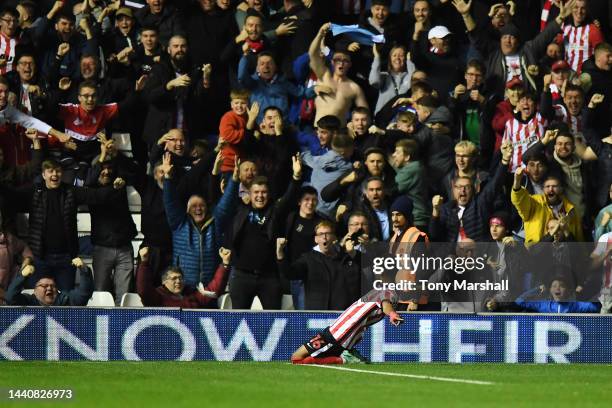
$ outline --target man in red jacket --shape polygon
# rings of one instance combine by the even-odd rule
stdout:
[[[231,251],[222,247],[219,251],[222,262],[217,269],[213,278],[205,288],[201,282],[196,289],[184,286],[183,273],[179,267],[171,265],[161,277],[162,285],[156,288],[152,285],[154,280],[149,265],[149,247],[143,247],[139,251],[141,261],[137,271],[137,291],[141,298],[144,306],[155,307],[209,308],[216,308],[216,299],[224,292],[229,274]]]

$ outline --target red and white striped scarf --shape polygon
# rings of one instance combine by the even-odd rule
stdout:
[[[541,14],[540,29],[540,31],[543,31],[547,25],[548,19],[552,5],[552,1],[550,0],[545,0],[543,6]]]
[[[545,127],[548,125],[546,119],[541,116],[540,113],[536,113],[526,124],[514,118],[506,122],[504,134],[501,142],[510,141],[513,146],[513,156],[510,163],[510,171],[515,172],[518,168],[523,166],[522,159],[525,152],[544,135]]]
[[[18,38],[10,38],[1,33],[0,34],[0,55],[4,56],[6,63],[4,67],[0,68],[0,75],[3,75],[13,70],[14,67],[15,49],[18,43]]]

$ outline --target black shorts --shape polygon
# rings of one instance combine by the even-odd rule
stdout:
[[[305,344],[304,344],[310,356],[319,358],[328,357],[335,357],[340,356],[345,349],[337,343],[331,334],[328,327],[319,333]]]

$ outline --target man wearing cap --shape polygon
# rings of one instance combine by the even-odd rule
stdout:
[[[523,81],[533,90],[538,89],[534,75],[536,71],[529,66],[536,66],[538,62],[545,52],[547,46],[561,30],[561,23],[571,12],[571,4],[575,0],[571,0],[567,5],[560,4],[560,13],[556,20],[547,25],[546,29],[531,40],[521,45],[519,29],[512,24],[506,25],[500,29],[501,38],[499,42],[481,35],[475,30],[469,31],[468,35],[471,42],[486,59],[487,87],[500,95],[503,90],[503,84],[516,77]]]
[[[415,29],[410,48],[412,59],[418,69],[428,72],[428,79],[440,97],[442,101],[446,101],[451,91],[459,82],[460,75],[458,67],[460,66],[459,60],[451,51],[451,33],[446,26],[439,25],[434,27],[429,30],[425,37],[425,31],[420,24],[415,23]]]
[[[127,7],[120,7],[115,14],[115,27],[103,37],[102,44],[103,49],[109,63],[110,75],[115,78],[126,77],[132,72],[131,59],[138,44],[137,35],[137,31],[135,28],[135,21],[132,10]]]
[[[351,66],[351,57],[348,52],[337,50],[333,53],[332,62],[333,72],[327,66],[322,56],[321,49],[321,42],[331,28],[331,23],[327,23],[322,26],[312,42],[309,49],[310,65],[320,84],[326,88],[326,92],[320,92],[315,100],[316,112],[315,123],[320,118],[326,115],[333,115],[338,117],[344,126],[349,110],[353,106],[369,108],[363,91],[358,84],[347,77]]]

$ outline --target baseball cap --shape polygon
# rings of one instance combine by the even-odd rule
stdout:
[[[434,38],[441,39],[446,37],[447,36],[452,34],[448,29],[447,27],[443,26],[439,25],[441,26],[436,26],[431,29],[430,30],[428,34],[428,39],[432,39]]]
[[[519,78],[516,77],[506,83],[506,89],[510,89],[519,87],[523,87],[524,84],[523,83]]]
[[[562,60],[561,60],[554,62],[551,68],[552,71],[554,72],[561,71],[570,70],[570,66],[569,65],[566,61]]]
[[[133,13],[131,9],[127,7],[120,7],[115,14],[116,19],[117,18],[122,15],[127,16],[131,18],[133,18]]]

